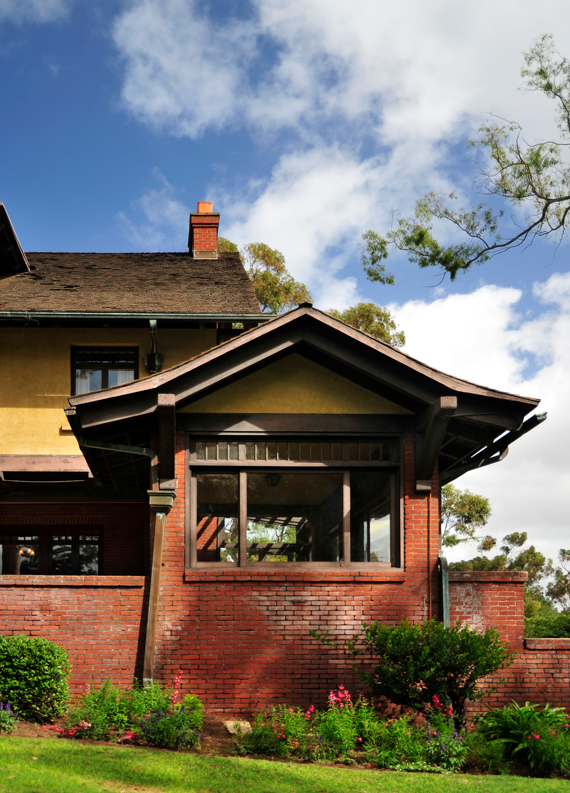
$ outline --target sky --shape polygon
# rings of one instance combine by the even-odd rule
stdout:
[[[121,251],[186,250],[189,214],[199,200],[211,200],[221,215],[220,233],[240,245],[260,241],[282,251],[293,276],[309,285],[317,307],[341,309],[364,300],[389,306],[407,337],[405,352],[433,366],[484,385],[540,398],[549,420],[514,445],[505,461],[461,478],[456,484],[489,497],[494,511],[487,530],[497,535],[527,530],[531,543],[550,556],[569,544],[566,489],[570,483],[570,457],[564,452],[570,425],[570,277],[567,244],[542,243],[500,257],[461,276],[453,283],[400,257],[388,260],[397,285],[384,287],[365,280],[358,249],[362,233],[370,228],[383,233],[427,191],[455,192],[467,203],[479,200],[474,149],[468,144],[489,115],[520,121],[529,142],[554,136],[553,106],[543,95],[521,91],[523,54],[543,33],[553,34],[559,51],[570,56],[570,18],[565,0],[480,0],[476,4],[458,0],[362,0],[357,5],[347,0],[94,0],[0,0],[0,62],[3,103],[0,125],[0,192],[25,251]]]

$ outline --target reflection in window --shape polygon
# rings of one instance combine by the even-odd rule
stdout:
[[[198,503],[197,526],[197,561],[202,562],[214,561],[231,562],[238,562],[238,474],[215,474],[201,474],[197,476],[197,499]]]
[[[75,574],[94,575],[99,574],[99,558],[100,552],[99,535],[95,532],[89,535],[69,534],[54,534],[49,531],[44,531],[36,535],[0,535],[0,574],[24,575],[35,574],[46,574],[69,575]]]
[[[299,473],[247,473],[247,524],[246,531],[247,561],[252,562],[262,562],[339,561],[342,557],[342,546],[340,534],[342,493],[342,474]]]
[[[382,562],[389,563],[391,559],[391,499],[390,474],[381,472],[351,472],[351,561],[356,562]]]
[[[133,380],[138,376],[138,350],[134,348],[121,348],[112,347],[108,348],[72,348],[73,390],[76,395],[113,386],[124,384]]]

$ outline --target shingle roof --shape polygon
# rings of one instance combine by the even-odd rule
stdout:
[[[188,253],[35,253],[26,254],[32,270],[29,274],[17,275],[0,283],[0,312],[118,312],[154,312],[164,314],[262,314],[238,253],[222,253],[217,260],[196,260]]]

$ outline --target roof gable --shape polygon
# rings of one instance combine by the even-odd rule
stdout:
[[[410,414],[409,410],[341,375],[297,353],[293,353],[277,361],[269,364],[181,408],[181,413],[220,413],[315,414],[377,414],[381,415]]]

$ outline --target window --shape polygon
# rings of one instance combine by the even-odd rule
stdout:
[[[397,442],[382,439],[325,441],[312,439],[262,440],[191,440],[190,449],[191,486],[189,535],[191,566],[218,563],[251,566],[297,563],[316,563],[320,565],[375,564],[392,567],[399,565],[399,546],[397,534]]]
[[[100,549],[99,532],[81,533],[66,527],[60,530],[51,528],[32,532],[20,531],[3,532],[0,536],[0,573],[15,575],[38,574],[71,575],[96,575],[100,573]]]
[[[104,347],[72,347],[72,394],[76,395],[130,382],[138,377],[138,348]]]

